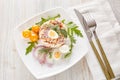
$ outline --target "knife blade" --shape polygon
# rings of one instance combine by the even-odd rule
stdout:
[[[87,23],[82,15],[78,10],[74,9],[75,12],[83,28],[85,33],[86,33],[88,40],[91,41],[92,34],[87,24]]]

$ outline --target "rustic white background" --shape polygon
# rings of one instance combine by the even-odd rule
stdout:
[[[22,62],[16,51],[14,42],[13,37],[13,29],[20,23],[32,16],[44,10],[46,10],[50,8],[59,7],[59,6],[67,8],[72,6],[79,5],[83,3],[85,3],[89,1],[91,2],[94,0],[0,0],[0,80],[36,80],[26,68]],[[85,58],[83,58],[83,59],[71,68],[66,71],[63,72],[59,74],[49,78],[43,79],[40,80],[93,80],[92,75],[89,69]],[[109,0],[109,1],[114,12],[116,17],[120,23],[120,4],[120,0]]]

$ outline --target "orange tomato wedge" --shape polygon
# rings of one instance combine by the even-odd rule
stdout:
[[[29,39],[33,42],[38,41],[39,38],[37,34],[33,32],[31,32],[31,35]]]
[[[31,31],[29,30],[24,30],[22,33],[23,37],[28,38],[31,36]]]
[[[36,33],[39,33],[40,27],[37,25],[33,25],[32,27],[32,31]]]

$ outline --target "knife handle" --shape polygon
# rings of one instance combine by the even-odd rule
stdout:
[[[90,41],[90,44],[93,50],[98,61],[105,76],[107,80],[110,80],[110,76],[102,60],[93,42],[94,41]]]
[[[110,75],[111,78],[115,78],[115,76],[109,62],[105,53],[100,42],[98,37],[95,31],[93,32],[97,43],[99,49],[101,53],[101,57],[102,56],[105,63],[108,71]]]

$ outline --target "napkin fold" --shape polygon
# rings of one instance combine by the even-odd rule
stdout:
[[[97,34],[99,38],[105,52],[112,68],[114,73],[116,77],[120,77],[120,26],[114,15],[110,6],[108,2],[106,1],[108,0],[100,0],[96,2],[93,1],[89,3],[89,2],[76,7],[73,7],[77,9],[82,13],[87,13],[89,12],[95,20],[97,24],[97,29],[96,27]],[[87,60],[88,64],[92,74],[93,74],[93,76],[94,80],[106,80],[104,75],[96,58],[89,44],[89,51],[87,55],[85,56]],[[77,22],[76,17],[74,17]]]

